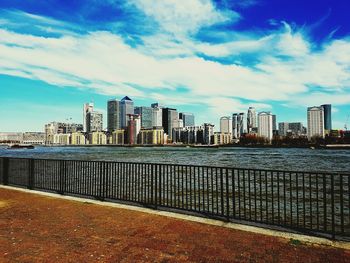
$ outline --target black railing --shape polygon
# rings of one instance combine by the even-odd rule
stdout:
[[[86,196],[104,200],[124,201],[161,209],[172,209],[189,212],[208,217],[213,217],[227,221],[238,221],[244,223],[287,228],[310,234],[342,239],[350,239],[350,174],[247,169],[184,165],[89,161],[10,158],[0,158],[0,182],[5,185],[10,185],[55,192],[62,194]]]

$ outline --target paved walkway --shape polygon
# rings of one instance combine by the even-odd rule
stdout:
[[[146,213],[118,208],[65,200],[12,190],[0,188],[0,262],[338,262],[350,262],[350,250],[317,245],[306,244],[298,241],[237,230]]]

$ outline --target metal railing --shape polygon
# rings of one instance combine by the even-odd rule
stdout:
[[[301,232],[346,240],[350,238],[350,174],[247,169],[185,165],[92,161],[38,159],[13,158],[0,158],[0,183],[32,189],[57,192],[61,194],[85,196],[105,200],[125,201],[158,209],[174,209],[178,211],[189,212],[208,217],[213,217],[227,221],[238,221],[244,223],[287,228]]]

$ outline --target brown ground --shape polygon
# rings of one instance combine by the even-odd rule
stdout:
[[[333,262],[350,262],[350,251],[339,249],[301,244],[297,242],[268,236],[186,221],[133,211],[47,197],[0,188],[0,262],[185,262]]]

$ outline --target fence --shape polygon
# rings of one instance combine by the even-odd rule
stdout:
[[[245,223],[261,224],[292,229],[311,234],[346,240],[350,238],[350,174],[264,170],[182,165],[113,162],[39,159],[9,158],[0,158],[0,183],[10,185],[55,192],[62,194],[86,196],[106,200],[126,201],[159,209],[174,209],[194,213],[208,217],[213,217],[227,221],[237,221]]]

